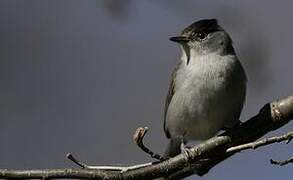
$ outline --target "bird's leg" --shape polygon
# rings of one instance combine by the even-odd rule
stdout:
[[[186,142],[183,135],[181,138],[181,146],[180,144],[181,153],[182,153],[188,158],[192,157],[191,156],[191,151],[187,145],[186,146]]]

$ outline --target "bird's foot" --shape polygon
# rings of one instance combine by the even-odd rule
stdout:
[[[180,147],[181,151],[181,153],[182,153],[187,157],[185,158],[190,159],[192,157],[192,153],[190,149],[191,148],[186,145],[184,144],[186,143],[182,142]]]

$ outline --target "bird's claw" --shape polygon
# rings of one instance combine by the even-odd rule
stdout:
[[[188,159],[192,157],[192,153],[188,146],[186,146],[183,142],[180,147],[181,149],[181,153],[182,153],[187,157],[185,158],[189,158]]]

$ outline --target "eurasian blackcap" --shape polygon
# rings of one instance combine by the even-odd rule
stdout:
[[[182,55],[180,61],[173,72],[168,94],[165,105],[164,130],[167,137],[171,139],[164,156],[172,157],[180,153],[184,144],[189,140],[204,140],[213,136],[222,129],[231,128],[239,123],[239,117],[242,110],[246,94],[246,76],[243,68],[235,53],[230,36],[223,28],[218,25],[217,20],[213,19],[208,19],[195,22],[183,30],[180,36],[170,38],[170,40],[179,43]]]

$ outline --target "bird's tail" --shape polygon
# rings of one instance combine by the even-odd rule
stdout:
[[[173,157],[181,153],[181,148],[180,148],[182,140],[179,138],[173,138],[175,139],[171,139],[168,144],[164,154],[165,159],[166,158]]]

